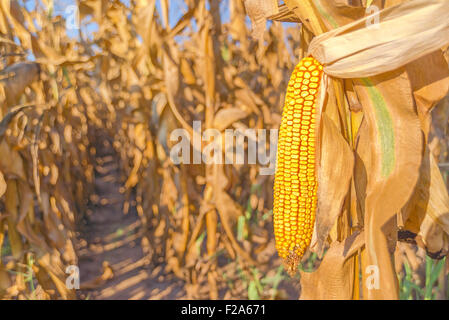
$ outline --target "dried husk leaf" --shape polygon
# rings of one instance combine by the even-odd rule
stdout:
[[[313,300],[317,299],[324,300],[347,300],[353,297],[355,262],[354,256],[364,245],[364,232],[352,234],[342,242],[336,241],[332,243],[323,260],[317,270],[311,273],[301,272],[301,294],[300,299],[307,300]]]
[[[425,243],[428,243],[427,238],[431,236],[429,233],[424,231],[429,229],[430,220],[427,223],[427,227],[422,226],[423,221],[429,218],[443,230],[447,234],[449,234],[449,197],[446,186],[437,163],[433,154],[427,151],[421,169],[421,174],[419,182],[416,188],[415,193],[403,211],[404,221],[404,229],[413,233],[424,233],[423,238]],[[437,252],[440,250],[434,250],[435,246],[429,252]]]
[[[334,124],[324,112],[321,119],[321,128],[322,132],[320,141],[321,149],[320,164],[318,168],[318,203],[316,217],[316,228],[314,234],[316,237],[316,242],[312,240],[311,249],[321,256],[325,247],[328,234],[342,210],[344,200],[349,190],[350,183],[353,173],[354,158],[353,153],[347,142]]]
[[[341,78],[359,78],[371,76],[394,70],[441,48],[449,43],[449,20],[442,22],[435,16],[449,16],[449,2],[442,0],[416,0],[403,3],[397,6],[385,9],[380,12],[380,23],[375,27],[368,28],[366,22],[373,18],[369,16],[326,33],[313,39],[309,48],[309,54],[313,56],[323,64],[325,72],[329,75]]]
[[[428,210],[429,203],[429,199],[432,193],[430,189],[432,184],[431,170],[430,163],[430,159],[432,156],[427,147],[420,169],[420,174],[419,179],[412,196],[404,207],[400,213],[400,218],[403,223],[401,227],[405,230],[410,232],[415,235],[419,232],[421,224]],[[435,177],[434,176],[433,187],[434,189],[436,184]],[[445,188],[444,182],[443,187]]]
[[[447,189],[439,168],[437,162],[432,154],[430,157],[430,164],[431,172],[430,195],[427,214],[444,230],[446,234],[449,234],[449,198],[448,194]]]
[[[430,131],[431,121],[431,111],[439,101],[445,97],[449,89],[449,67],[447,62],[444,57],[442,50],[438,50],[406,65],[406,68],[411,84],[418,112],[421,122],[421,126],[425,136],[426,142]]]
[[[0,170],[0,197],[1,197],[5,194],[7,186],[2,172]]]

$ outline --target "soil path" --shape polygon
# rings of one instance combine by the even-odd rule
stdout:
[[[126,197],[120,193],[121,184],[119,180],[119,160],[106,136],[99,134],[98,139],[95,172],[95,184],[96,194],[91,196],[91,203],[85,221],[78,228],[79,235],[78,248],[81,289],[79,293],[79,299],[179,299],[185,297],[185,292],[182,281],[177,279],[172,275],[166,275],[163,266],[154,266],[144,254],[141,245],[141,225],[136,211],[132,206],[127,214],[122,213]]]

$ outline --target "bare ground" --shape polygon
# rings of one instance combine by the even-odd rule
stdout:
[[[91,196],[91,203],[85,221],[79,227],[78,247],[81,288],[78,297],[84,299],[181,299],[185,296],[184,283],[170,274],[165,274],[163,266],[154,266],[142,250],[140,221],[135,210],[132,206],[127,214],[123,213],[125,197],[120,191],[118,160],[108,140],[104,140],[97,152],[95,172],[95,184],[96,194]]]

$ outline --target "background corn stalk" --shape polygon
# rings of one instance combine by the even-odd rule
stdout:
[[[5,154],[12,169],[2,166],[1,171],[7,187],[2,196],[2,232],[6,254],[2,260],[2,296],[8,298],[74,298],[74,292],[63,292],[65,266],[76,263],[76,250],[66,250],[66,246],[73,246],[77,222],[90,219],[86,208],[92,189],[95,132],[99,128],[114,138],[114,147],[119,154],[123,188],[128,200],[124,207],[125,213],[135,206],[140,217],[147,245],[146,252],[154,265],[163,264],[166,270],[185,280],[188,295],[193,298],[206,297],[219,298],[219,289],[227,297],[247,297],[251,285],[251,296],[278,297],[278,292],[270,282],[261,289],[261,278],[277,277],[280,261],[276,258],[271,230],[271,176],[258,176],[259,165],[174,165],[168,158],[171,143],[169,136],[172,130],[181,126],[190,131],[192,120],[201,120],[204,126],[218,128],[223,132],[227,128],[277,128],[280,120],[279,107],[294,53],[298,51],[298,37],[285,31],[280,24],[273,25],[266,37],[268,47],[259,46],[249,35],[242,1],[230,1],[231,23],[221,24],[218,2],[210,1],[210,9],[206,9],[206,1],[186,1],[184,14],[176,21],[169,21],[170,1],[162,1],[160,12],[153,1],[136,1],[127,6],[119,1],[79,1],[80,15],[84,22],[98,25],[98,31],[80,30],[77,36],[67,35],[64,18],[54,13],[53,3],[36,4],[35,10],[27,10],[12,0],[2,10],[4,66],[10,67],[31,53],[39,67],[35,77],[25,80],[5,78],[12,84],[21,83],[22,92],[17,94],[18,101],[5,100],[2,116],[5,121]],[[23,192],[27,195],[27,207],[33,206],[34,216],[17,207]],[[34,273],[28,273],[24,263],[31,254]],[[247,53],[258,48],[263,54],[261,59]],[[29,282],[15,279],[19,271]],[[27,107],[15,114],[15,107]],[[59,267],[51,273],[44,268]],[[5,92],[11,92],[5,83]]]

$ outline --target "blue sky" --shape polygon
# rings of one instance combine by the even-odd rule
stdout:
[[[187,10],[187,8],[183,1],[177,0],[170,0],[170,8],[169,15],[170,25],[174,26],[177,22]],[[76,0],[54,0],[53,14],[57,15],[61,15],[67,17],[67,9],[69,6],[76,5]],[[229,0],[221,0],[220,3],[220,9],[223,22],[229,21]],[[19,0],[19,2],[26,7],[28,11],[35,9],[36,5],[36,2],[43,3],[39,0]],[[93,32],[98,29],[94,24],[90,24],[84,31]],[[75,30],[68,30],[69,36],[77,37],[79,33]],[[160,0],[156,0],[156,7],[159,12],[161,12],[161,5]],[[129,6],[129,0],[121,0],[125,5]]]
[[[183,0],[169,0],[170,7],[169,16],[170,25],[173,27],[182,16],[187,12],[187,8]],[[77,0],[54,0],[53,15],[61,15],[67,18],[67,17],[70,12],[69,7],[77,4]],[[229,3],[230,0],[220,0],[220,11],[223,23],[228,22],[230,18]],[[88,36],[99,29],[97,23],[91,23],[86,25],[81,25],[81,29],[83,34]],[[36,3],[40,3],[42,5],[42,0],[19,0],[20,4],[25,6],[30,11],[35,9]],[[79,34],[78,30],[77,29],[67,30],[67,32],[70,37],[77,38]],[[161,13],[161,0],[156,0],[156,9]],[[129,6],[131,0],[120,0],[127,6]],[[249,19],[247,16],[247,23],[250,24]],[[206,5],[209,6],[207,0]],[[271,22],[267,22],[268,26]],[[286,23],[283,24],[287,27]]]

